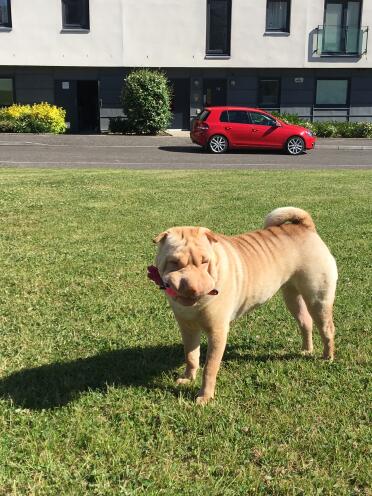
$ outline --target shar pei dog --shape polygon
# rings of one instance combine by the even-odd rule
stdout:
[[[263,229],[234,236],[218,234],[204,227],[183,226],[171,228],[157,235],[154,240],[158,247],[155,266],[149,267],[149,275],[165,292],[179,326],[184,346],[186,366],[184,373],[176,382],[183,384],[195,380],[199,365],[201,331],[205,331],[208,341],[207,355],[203,373],[202,385],[196,400],[198,404],[204,404],[214,397],[217,375],[226,345],[230,322],[269,300],[281,288],[286,306],[298,323],[302,336],[302,349],[305,354],[313,351],[312,326],[314,321],[319,331],[323,344],[323,359],[332,360],[334,355],[334,337],[333,308],[337,278],[336,262],[326,245],[317,233],[313,220],[306,211],[292,207],[277,208],[266,216]]]

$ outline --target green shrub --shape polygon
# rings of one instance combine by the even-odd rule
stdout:
[[[109,132],[114,133],[126,134],[130,132],[127,118],[123,117],[113,117],[109,119]]]
[[[368,138],[372,137],[372,122],[343,122],[341,123],[337,123],[337,127],[338,135],[342,137],[349,138]]]
[[[353,138],[372,138],[372,122],[349,122],[327,121],[316,121],[312,122],[301,119],[298,115],[285,113],[280,114],[278,113],[271,113],[275,116],[289,124],[299,125],[307,128],[313,132],[316,136],[326,138],[334,137]]]
[[[1,118],[0,121],[0,133],[11,133],[15,132],[15,128],[14,123],[12,120]]]
[[[336,123],[329,121],[316,121],[312,123],[313,132],[319,137],[323,137],[326,138],[335,137],[338,135],[337,132],[337,123]]]
[[[0,109],[0,121],[7,121],[11,123],[14,129],[10,132],[27,133],[47,133],[60,134],[65,132],[66,128],[65,117],[66,113],[64,109],[47,103],[38,103],[40,104],[26,105],[20,105],[16,104]]]
[[[272,114],[285,122],[289,124],[299,125],[303,125],[305,121],[300,117],[296,114],[283,113],[281,114],[274,112]]]
[[[171,120],[171,113],[170,109],[171,101],[171,92],[165,74],[159,71],[146,69],[139,69],[129,74],[125,81],[121,97],[124,113],[128,120],[128,132],[132,132],[138,134],[156,134],[167,129]]]

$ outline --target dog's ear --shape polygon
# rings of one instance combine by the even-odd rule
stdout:
[[[168,231],[165,231],[158,234],[158,235],[153,238],[153,243],[157,244],[161,241],[167,237],[168,233]]]
[[[214,243],[218,242],[218,238],[217,235],[210,230],[209,229],[205,229],[205,234],[207,238],[210,242],[210,243]]]

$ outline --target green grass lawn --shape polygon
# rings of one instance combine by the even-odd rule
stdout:
[[[371,370],[371,217],[372,173],[365,171],[275,172],[243,171],[138,172],[101,170],[88,171],[0,170],[0,432],[0,495],[9,495],[316,495],[370,495],[368,380]],[[201,379],[192,387],[175,388],[174,381],[183,364],[183,351],[176,323],[162,293],[146,280],[146,267],[154,258],[153,235],[173,225],[203,225],[228,235],[261,227],[265,215],[277,206],[294,205],[310,211],[322,236],[338,261],[339,281],[335,307],[336,359],[333,364],[322,362],[320,337],[315,333],[315,357],[301,358],[299,334],[279,295],[257,311],[233,324],[218,382],[216,400],[203,409],[193,404]]]

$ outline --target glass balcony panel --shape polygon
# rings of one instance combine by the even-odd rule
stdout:
[[[349,54],[356,54],[360,52],[360,43],[359,41],[361,37],[360,34],[361,33],[359,28],[357,27],[349,27],[347,28],[346,29],[346,53]]]
[[[340,26],[324,26],[323,39],[323,43],[322,52],[335,53],[342,53],[344,50],[343,43],[344,45],[344,38],[343,33],[344,29]]]

